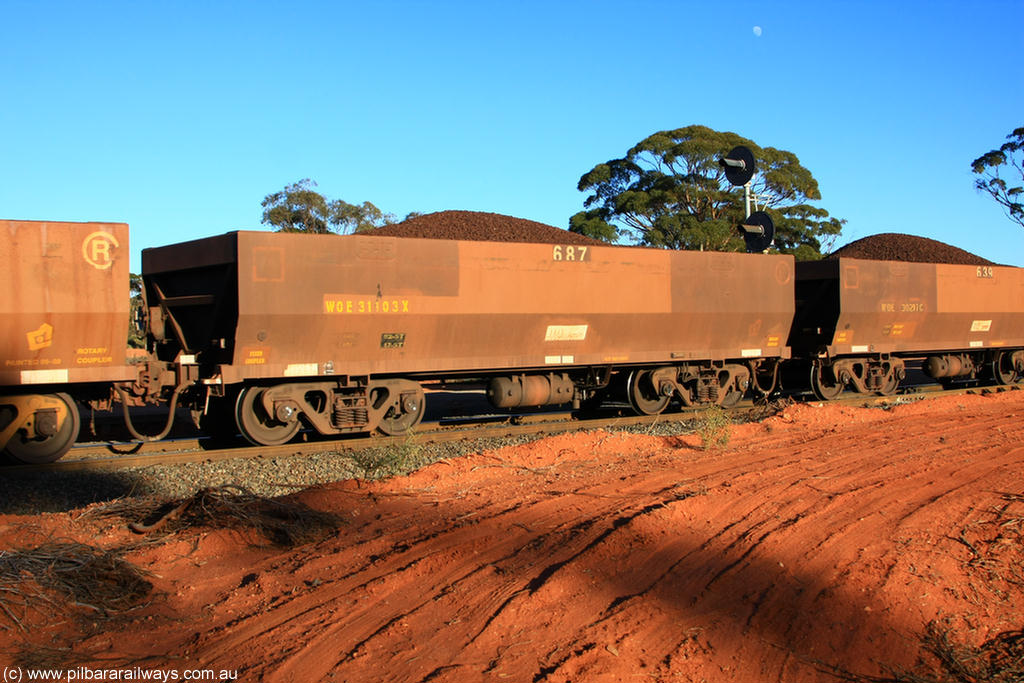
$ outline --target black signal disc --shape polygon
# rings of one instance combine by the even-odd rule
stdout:
[[[737,146],[730,151],[720,163],[724,168],[726,177],[731,184],[735,186],[743,186],[752,178],[755,172],[756,168],[754,157],[750,149],[744,146]],[[742,162],[742,166],[727,165],[726,160],[738,161]]]
[[[762,252],[770,247],[773,241],[775,230],[773,221],[765,211],[758,211],[752,213],[742,224],[739,229],[746,243],[746,248],[749,253],[755,253]]]

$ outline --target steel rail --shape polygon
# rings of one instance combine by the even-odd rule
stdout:
[[[622,428],[684,422],[699,418],[707,406],[696,406],[652,416],[622,414],[626,409],[620,409],[617,414],[582,419],[571,413],[547,413],[510,416],[496,425],[492,416],[475,421],[470,418],[459,420],[459,425],[441,424],[436,428],[418,430],[403,436],[373,435],[343,439],[316,438],[274,446],[254,446],[202,449],[198,439],[129,445],[140,448],[134,453],[65,459],[45,465],[15,465],[2,468],[1,473],[106,470],[161,465],[214,462],[238,458],[307,456],[321,453],[354,452],[371,448],[410,445],[424,445],[470,440],[526,436],[541,434],[551,435],[575,431]],[[1022,386],[944,389],[936,384],[908,388],[890,396],[876,396],[851,393],[826,402],[812,397],[781,397],[797,403],[874,407],[899,404],[945,396],[1023,390]],[[744,400],[726,412],[737,417],[746,413],[756,419],[767,405]],[[116,444],[102,448],[123,447],[130,444]]]

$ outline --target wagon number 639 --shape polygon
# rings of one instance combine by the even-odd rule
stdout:
[[[589,246],[553,245],[552,259],[555,261],[589,261]]]

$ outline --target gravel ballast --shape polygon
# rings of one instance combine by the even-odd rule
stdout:
[[[311,486],[347,479],[376,479],[406,472],[443,460],[489,449],[524,443],[537,437],[526,436],[419,445],[384,446],[360,451],[343,451],[278,457],[241,457],[222,460],[118,469],[80,471],[6,472],[0,479],[0,514],[26,515],[74,510],[95,503],[127,497],[150,497],[167,500],[185,498],[204,488],[236,484],[257,495],[272,497],[292,493]]]

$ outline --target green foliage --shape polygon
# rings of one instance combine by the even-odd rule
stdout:
[[[273,226],[280,232],[301,232],[319,234],[362,232],[393,223],[396,216],[384,212],[370,202],[357,205],[340,200],[330,200],[311,188],[317,184],[307,178],[286,186],[283,190],[266,196],[261,204],[264,209],[262,223]]]
[[[129,274],[130,301],[129,326],[127,344],[129,348],[145,348],[146,342],[142,293],[143,283],[141,275],[137,274]]]
[[[351,456],[353,464],[362,478],[377,479],[406,474],[422,465],[427,461],[420,446],[415,443],[411,437],[405,443],[356,451]]]
[[[728,445],[731,437],[731,421],[726,411],[720,405],[712,404],[705,409],[698,421],[697,432],[701,439],[703,449],[707,450],[714,449],[718,450],[723,449]]]
[[[1010,183],[1024,182],[1024,127],[1020,127],[1007,136],[1007,141],[998,149],[990,151],[972,162],[972,171],[982,177],[975,180],[975,187],[980,191],[987,193],[1001,205],[1009,218],[1024,228],[1024,187],[1018,185],[1014,186]],[[1010,177],[1009,181],[1003,178],[999,174],[1004,168]]]
[[[830,217],[827,211],[807,203],[821,198],[816,180],[791,152],[758,145],[734,133],[715,131],[701,125],[652,134],[629,150],[625,157],[599,164],[579,179],[578,190],[591,193],[584,201],[585,210],[570,218],[570,230],[610,242],[627,235],[642,245],[680,249],[697,249],[721,251],[744,251],[744,244],[736,226],[745,218],[742,189],[731,187],[718,160],[739,144],[751,148],[759,168],[751,186],[761,206],[768,208],[776,227],[775,243],[778,250],[804,259],[821,258],[822,241],[835,241],[845,221]]]
[[[570,231],[585,235],[611,243],[615,242],[618,238],[618,232],[614,226],[609,224],[599,208],[598,210],[580,212],[570,217],[569,227]]]

